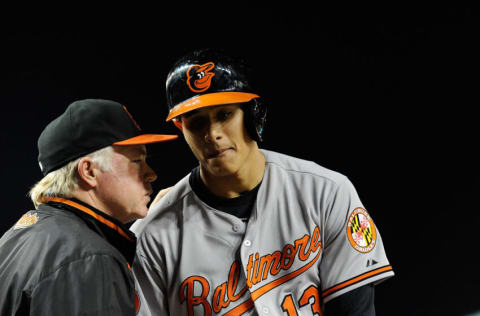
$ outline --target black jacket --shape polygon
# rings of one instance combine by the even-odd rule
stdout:
[[[130,269],[135,253],[136,237],[117,220],[76,199],[67,200],[55,198],[45,204],[41,204],[37,210],[27,212],[0,240],[0,315],[72,316],[79,315],[135,315],[135,289],[133,276]]]

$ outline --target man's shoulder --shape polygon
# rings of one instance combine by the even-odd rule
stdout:
[[[183,209],[182,204],[187,197],[193,193],[188,180],[190,173],[173,186],[169,192],[164,196],[153,206],[149,210],[147,216],[134,222],[130,229],[138,237],[143,233],[150,231],[157,231],[160,229],[168,229],[168,227],[175,226],[177,222],[178,217]]]
[[[41,205],[38,211],[40,217],[43,217],[33,235],[39,236],[48,240],[61,240],[61,247],[71,251],[64,252],[73,256],[83,257],[95,254],[116,255],[117,253],[112,245],[104,238],[91,228],[87,222],[77,215],[69,211],[57,209],[47,205]],[[55,249],[54,245],[50,245]]]
[[[41,205],[39,209],[30,211],[24,214],[14,226],[5,235],[0,243],[0,253],[9,257],[12,262],[18,262],[17,272],[21,270],[27,274],[32,274],[32,282],[36,282],[45,276],[70,263],[88,259],[94,255],[98,255],[118,258],[117,252],[99,235],[90,229],[86,223],[76,215],[64,210],[60,210],[46,205]]]
[[[265,156],[267,165],[273,172],[276,169],[281,170],[294,176],[307,176],[337,183],[343,182],[346,178],[346,176],[339,172],[323,166],[313,161],[291,156],[289,155],[272,151],[261,149],[261,151]]]

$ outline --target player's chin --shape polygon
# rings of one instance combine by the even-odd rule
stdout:
[[[211,169],[211,174],[218,177],[230,176],[236,173],[236,168],[234,168],[231,166],[213,166]]]
[[[216,159],[208,160],[208,164],[210,168],[212,171],[214,170],[218,172],[228,172],[235,169],[237,164],[236,159],[229,158],[231,159]]]

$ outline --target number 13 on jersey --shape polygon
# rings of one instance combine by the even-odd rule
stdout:
[[[298,305],[301,309],[305,308],[309,305],[312,311],[312,315],[319,316],[323,316],[323,314],[320,305],[320,296],[317,288],[313,285],[312,285],[306,289],[298,301]],[[294,300],[291,294],[287,294],[284,298],[281,306],[283,311],[289,316],[298,316],[297,309],[295,305]]]

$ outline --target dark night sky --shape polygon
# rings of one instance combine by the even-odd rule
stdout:
[[[171,65],[179,57],[194,48],[218,46],[236,50],[248,59],[256,68],[269,109],[264,143],[260,147],[307,159],[347,175],[353,182],[381,232],[389,258],[397,275],[377,287],[377,315],[463,315],[480,309],[478,298],[479,277],[474,259],[477,244],[475,230],[480,217],[478,210],[479,168],[474,149],[479,143],[473,106],[478,103],[478,14],[465,6],[426,6],[392,7],[306,8],[276,7],[268,10],[248,7],[230,11],[184,13],[180,16],[165,12],[128,19],[123,16],[85,16],[74,23],[67,19],[60,21],[56,29],[42,30],[34,26],[20,29],[2,28],[2,72],[1,105],[3,114],[1,139],[4,204],[1,235],[32,205],[26,196],[29,188],[42,177],[37,164],[36,140],[45,125],[60,114],[70,102],[85,98],[106,98],[125,104],[145,131],[179,134],[172,125],[166,124],[165,79]],[[186,144],[182,139],[175,142],[150,146],[149,151],[157,154],[151,164],[160,176],[154,186],[156,190],[173,184],[193,168],[196,163]]]

